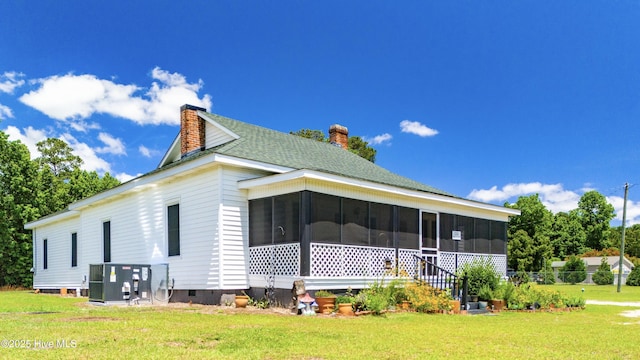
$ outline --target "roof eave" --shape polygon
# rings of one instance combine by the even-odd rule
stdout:
[[[498,212],[508,216],[515,216],[520,215],[520,210],[453,197],[438,194],[392,186],[364,180],[360,180],[313,170],[305,169],[253,179],[239,181],[238,185],[240,189],[250,189],[258,187],[271,185],[302,178],[319,180],[337,184],[354,186],[371,190],[392,194],[412,197],[444,203],[472,208],[480,210],[484,210]]]

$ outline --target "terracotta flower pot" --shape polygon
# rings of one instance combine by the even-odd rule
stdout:
[[[354,314],[353,312],[352,305],[351,303],[340,303],[342,304],[338,304],[338,311],[340,314],[350,316]]]
[[[502,311],[504,307],[504,300],[495,299],[490,301],[494,311]]]
[[[336,297],[316,297],[316,302],[318,306],[318,312],[324,313],[328,313],[332,312],[335,307],[335,305]]]
[[[247,305],[249,300],[249,296],[241,295],[236,295],[235,298],[235,304],[236,308],[245,308]]]

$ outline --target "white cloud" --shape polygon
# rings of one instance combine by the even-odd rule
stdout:
[[[117,84],[110,80],[100,79],[91,74],[79,75],[68,74],[63,76],[53,76],[35,81],[40,87],[20,97],[20,101],[42,112],[53,119],[75,121],[87,119],[94,114],[106,114],[127,119],[140,124],[166,124],[175,125],[179,124],[179,107],[186,103],[211,109],[211,98],[207,93],[200,99],[198,92],[204,84],[200,79],[197,83],[188,83],[185,77],[178,73],[170,73],[157,67],[151,71],[151,78],[158,81],[153,81],[148,91],[142,96],[136,95],[143,89],[135,85]]]
[[[524,195],[539,194],[541,202],[552,212],[566,212],[576,208],[581,195],[576,192],[564,189],[562,184],[543,184],[539,182],[527,183],[509,184],[499,189],[495,186],[487,190],[483,189],[479,190],[475,189],[467,196],[471,199],[487,202],[501,202]]]
[[[5,93],[12,94],[15,89],[20,86],[24,85],[25,81],[21,79],[24,75],[23,73],[11,72],[6,72],[0,75],[0,91]]]
[[[103,159],[97,156],[96,151],[86,144],[80,142],[70,134],[66,133],[61,135],[60,139],[68,143],[73,150],[73,152],[83,160],[82,169],[89,171],[95,171],[101,174],[107,172],[111,172],[110,164]]]
[[[101,128],[101,127],[98,123],[94,122],[87,122],[80,120],[78,121],[72,122],[70,125],[73,129],[79,132],[87,133],[90,130],[96,130]]]
[[[138,149],[141,155],[142,155],[145,157],[150,158],[154,156],[157,156],[162,154],[160,151],[152,149],[150,149],[143,145],[140,145]]]
[[[138,149],[140,153],[141,154],[145,157],[150,158],[151,156],[151,150],[144,146],[145,145],[140,145]]]
[[[390,142],[392,138],[391,134],[386,133],[384,134],[378,135],[372,138],[364,137],[363,140],[367,142],[371,145],[377,145]]]
[[[126,182],[142,175],[143,174],[132,175],[124,173],[119,173],[114,175],[114,177],[120,181],[122,183]]]
[[[98,147],[95,151],[99,153],[108,153],[116,155],[126,155],[126,149],[121,139],[112,137],[111,135],[107,133],[101,132],[98,137],[100,141],[101,141],[107,146],[99,148]]]
[[[429,137],[437,135],[438,131],[430,128],[418,122],[411,121],[407,120],[403,120],[400,124],[401,130],[402,132],[414,134],[423,137]]]
[[[12,118],[14,117],[11,109],[8,107],[4,105],[0,104],[0,120],[8,118]]]
[[[16,127],[12,126],[8,126],[4,131],[8,136],[10,140],[14,141],[18,140],[28,147],[31,155],[31,159],[34,159],[40,156],[40,153],[37,149],[37,143],[44,140],[48,138],[46,130],[35,129],[30,126],[24,129],[24,135],[21,130]]]

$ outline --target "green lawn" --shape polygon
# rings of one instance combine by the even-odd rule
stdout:
[[[7,348],[5,341],[0,349],[0,358],[182,358],[249,359],[412,359],[471,358],[475,359],[506,358],[520,359],[563,358],[634,359],[640,357],[637,339],[640,332],[640,318],[624,318],[620,313],[631,308],[612,306],[588,306],[584,311],[549,313],[504,312],[494,316],[432,315],[412,313],[392,313],[382,317],[310,317],[286,315],[265,311],[239,309],[231,311],[209,306],[136,307],[109,307],[88,305],[85,299],[65,298],[28,292],[0,291],[0,340],[8,340],[13,345],[31,346],[30,349]],[[607,287],[585,286],[585,299],[640,301],[640,289],[623,287],[624,298]],[[581,293],[582,286],[556,285],[557,289],[570,294]],[[61,348],[63,339],[69,347]]]
[[[576,295],[583,294],[584,298],[590,300],[599,300],[614,301],[627,302],[631,301],[636,302],[640,302],[640,287],[628,286],[622,286],[619,294],[617,291],[617,285],[608,285],[604,286],[596,285],[588,285],[580,284],[576,285],[562,284],[558,284],[554,285],[547,285],[544,287],[548,287],[570,295]]]

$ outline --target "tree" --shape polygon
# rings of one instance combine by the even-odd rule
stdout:
[[[513,217],[509,220],[508,235],[508,262],[510,267],[516,270],[537,271],[543,267],[544,263],[544,259],[550,259],[553,254],[553,249],[550,238],[553,216],[551,212],[547,210],[540,200],[538,194],[528,196],[520,196],[515,204],[505,204],[506,207],[515,208],[521,210],[521,215]]]
[[[0,131],[0,286],[10,285],[30,287],[33,280],[29,271],[32,265],[32,240],[29,232],[24,229],[24,223],[34,220],[40,216],[39,205],[37,201],[38,187],[37,177],[38,169],[35,162],[31,161],[28,148],[18,141],[8,141],[8,135]]]
[[[572,211],[568,213],[561,212],[554,215],[551,236],[551,241],[554,251],[554,256],[559,258],[564,259],[570,255],[577,255],[583,253],[586,249],[586,234],[576,211]]]
[[[559,273],[559,278],[564,282],[568,282],[574,284],[581,282],[585,280],[587,275],[586,270],[586,266],[582,258],[575,256],[570,256],[570,257],[565,264],[561,269]]]
[[[72,149],[67,143],[60,139],[53,138],[49,138],[37,143],[37,148],[41,155],[42,156],[37,159],[41,166],[49,166],[55,176],[61,178],[65,178],[76,169],[79,169],[83,162],[79,156],[73,154]]]
[[[579,200],[577,212],[586,234],[586,246],[596,250],[600,250],[609,246],[608,241],[609,224],[615,215],[613,206],[607,202],[605,197],[596,191],[588,191]]]
[[[625,229],[625,254],[634,257],[640,257],[640,224],[635,224]],[[612,246],[618,249],[620,248],[621,238],[622,226],[617,226],[619,227],[611,228],[609,232],[608,243]]]
[[[600,285],[610,285],[614,283],[614,275],[610,268],[610,266],[607,261],[605,256],[603,257],[600,265],[596,271],[593,275],[592,278],[595,284]]]
[[[371,162],[375,162],[376,150],[368,145],[368,142],[364,141],[361,137],[357,136],[351,136],[348,140],[348,149],[352,152],[359,156],[368,160]]]
[[[364,141],[361,137],[357,136],[350,136],[348,139],[348,150],[372,162],[375,162],[376,150],[368,145],[368,142]],[[322,142],[328,142],[329,138],[325,136],[324,132],[320,130],[301,129],[295,132],[291,131],[290,130],[290,134],[302,137],[311,139]]]
[[[38,148],[42,153],[42,157],[31,161],[28,148],[18,141],[8,141],[8,135],[0,131],[0,286],[8,285],[30,287],[32,282],[32,276],[30,270],[32,266],[32,238],[30,231],[24,230],[24,224],[38,218],[63,209],[70,203],[118,185],[119,181],[107,174],[101,178],[96,172],[88,172],[80,169],[83,160],[72,154],[71,148],[60,139],[48,139],[38,144]]]
[[[631,272],[628,276],[626,280],[626,285],[631,286],[640,286],[640,266],[637,266],[633,268]]]

